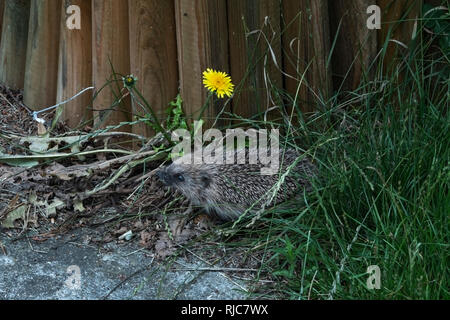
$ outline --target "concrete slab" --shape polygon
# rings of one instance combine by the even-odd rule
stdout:
[[[26,239],[13,241],[0,233],[0,242],[7,251],[7,256],[0,251],[0,299],[35,299],[39,300],[50,299],[160,299],[245,299],[243,285],[231,280],[220,272],[190,271],[173,271],[174,267],[167,270],[167,263],[156,262],[150,254],[132,243],[121,245],[110,243],[97,247],[74,242],[70,234],[58,239],[50,239],[41,243]],[[209,267],[200,261],[191,262],[179,258],[171,265],[178,269],[183,266],[182,270]]]

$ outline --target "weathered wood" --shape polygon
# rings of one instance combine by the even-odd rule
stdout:
[[[282,68],[281,51],[280,10],[280,0],[261,1],[257,0],[228,0],[228,15],[231,73],[237,86],[235,95],[233,99],[233,112],[244,117],[251,117],[274,106],[270,91],[272,85],[282,87],[282,75],[279,69]],[[258,30],[262,31],[249,34],[245,34]]]
[[[129,40],[128,0],[103,1],[105,0],[93,0],[92,12],[93,16],[93,32],[92,36],[93,44],[93,82],[97,91],[107,83],[108,79],[112,79],[112,74],[111,63],[116,73],[127,75],[130,71]],[[120,105],[113,107],[115,99],[112,89],[118,95],[122,94],[118,90],[124,86],[120,81],[118,83],[114,82],[102,90],[96,97],[94,101],[94,110],[95,124],[108,125],[115,125],[123,121],[131,121],[131,114],[130,101],[127,97]],[[132,129],[128,126],[121,126],[120,131],[129,131]],[[117,80],[122,80],[119,75]]]
[[[407,47],[412,39],[415,28],[416,19],[419,17],[423,1],[421,0],[376,0],[381,9],[381,29],[378,33],[378,48],[382,49],[388,36],[390,40],[398,41]],[[401,55],[400,53],[405,50],[400,44],[390,41],[387,47],[386,53],[384,57],[384,70],[389,71],[398,64],[398,60]]]
[[[37,110],[47,107],[54,104],[56,100],[58,57],[61,5],[61,0],[32,0],[31,2],[26,62],[24,88],[24,103],[32,109]]]
[[[174,2],[170,0],[129,0],[131,73],[138,77],[137,87],[159,118],[162,119],[170,101],[176,97],[178,90],[178,76],[175,16]],[[154,133],[149,126],[144,123],[133,125],[133,132],[148,137]],[[149,113],[136,103],[132,105],[134,115],[142,116]]]
[[[189,120],[195,120],[200,116],[200,111],[207,100],[207,92],[202,83],[202,74],[207,68],[211,68],[229,73],[228,58],[228,35],[226,13],[226,4],[225,0],[200,0],[196,1],[186,0],[179,0],[175,2],[175,12],[177,31],[178,55],[179,73],[181,92],[184,103],[184,109]],[[226,99],[221,99],[217,103],[211,104],[203,113],[203,119],[207,122],[206,126],[211,125],[215,117],[220,111]]]
[[[6,85],[14,89],[22,89],[24,86],[24,80],[26,59],[28,32],[28,20],[30,9],[30,0],[6,0],[5,5],[3,18],[3,25],[0,49],[0,81]]]
[[[0,0],[0,40],[1,42],[1,37],[3,21],[3,16],[5,4],[5,0]]]
[[[207,100],[207,92],[202,83],[202,72],[209,68],[228,72],[237,86],[232,103],[233,111],[243,117],[251,117],[278,104],[277,97],[270,92],[271,86],[284,87],[292,95],[299,93],[298,101],[301,109],[306,112],[311,111],[330,97],[334,83],[334,89],[354,90],[365,76],[372,77],[366,70],[388,37],[408,46],[414,29],[414,20],[420,11],[423,0],[379,0],[375,2],[381,7],[382,31],[370,30],[366,27],[367,7],[373,3],[368,0],[195,0],[63,0],[40,0],[29,0],[0,0],[0,8],[5,3],[1,36],[0,53],[0,80],[14,88],[25,88],[25,104],[38,109],[70,97],[82,89],[92,84],[99,90],[111,76],[110,60],[117,72],[124,75],[132,73],[138,77],[137,86],[157,114],[162,115],[169,101],[176,96],[179,81],[186,114],[191,119],[197,119],[200,110]],[[126,93],[120,81],[105,88],[96,98],[93,106],[97,124],[109,125],[132,120],[132,112],[141,115],[145,112],[137,104],[132,111],[127,98],[112,113],[108,112],[117,98],[111,91]],[[66,105],[64,117],[72,127],[78,124],[86,106],[90,104],[90,94],[86,93]],[[68,30],[65,25],[67,15],[65,9],[70,3],[81,6],[82,30]],[[385,71],[399,60],[402,46],[392,41],[388,45],[385,57]],[[221,111],[226,100],[215,98],[202,115],[209,123]],[[147,135],[152,132],[145,125],[132,128],[137,133]],[[327,65],[333,36],[337,36],[331,63]],[[280,68],[295,78],[283,76]],[[100,120],[107,115],[106,123]],[[31,11],[30,24],[27,16]],[[303,84],[298,88],[303,76]]]
[[[283,12],[284,28],[283,37],[284,67],[287,73],[295,78],[285,77],[286,90],[292,95],[296,95],[299,84],[298,97],[300,108],[303,112],[309,112],[315,110],[317,105],[327,100],[331,93],[332,87],[331,66],[326,64],[330,53],[330,45],[328,7],[328,1],[324,0],[305,0],[301,1],[291,0],[285,0],[283,3]]]
[[[59,49],[59,60],[57,90],[57,101],[60,102],[72,97],[83,89],[92,85],[92,37],[91,0],[64,0],[62,7],[61,31]],[[64,105],[62,118],[70,127],[74,128],[79,125],[83,118],[92,119],[92,109],[87,107],[91,104],[92,98],[92,90],[81,95]],[[77,5],[80,9],[81,29],[69,29],[65,23],[72,13],[67,14],[67,8],[71,5]]]
[[[332,66],[334,87],[335,91],[342,90],[353,90],[357,88],[363,78],[372,79],[375,73],[376,67],[376,62],[369,71],[369,67],[377,55],[377,29],[371,30],[367,28],[367,8],[374,3],[372,0],[335,0],[329,2],[330,8],[330,23],[331,37],[332,41],[337,37],[332,56]]]

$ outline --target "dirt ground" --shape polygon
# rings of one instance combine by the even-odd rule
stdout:
[[[214,229],[214,222],[202,215],[196,216],[186,199],[167,190],[152,173],[163,161],[152,158],[156,152],[147,145],[131,153],[120,147],[121,133],[99,132],[88,126],[74,132],[62,124],[51,127],[53,113],[38,115],[46,121],[42,126],[34,120],[30,111],[22,102],[22,93],[0,85],[0,270],[0,299],[241,299],[247,297],[245,279],[251,278],[254,266],[243,265],[238,252],[206,251],[196,244],[196,238]],[[43,129],[49,133],[38,138]]]

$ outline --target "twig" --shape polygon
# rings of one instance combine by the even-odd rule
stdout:
[[[29,237],[26,237],[27,240],[30,247],[33,252],[41,253],[46,254],[50,253],[48,252],[34,249],[34,248],[31,243],[29,239]]]
[[[176,262],[183,266],[183,268],[177,269],[172,269],[171,271],[175,272],[180,271],[199,271],[218,272],[256,272],[260,271],[258,269],[242,268],[225,268],[227,267],[219,268],[209,268],[207,267],[191,268],[182,265],[182,264],[178,262]]]
[[[119,282],[116,286],[107,293],[101,300],[105,300],[118,288],[124,283],[133,277],[146,270],[149,268],[153,261],[152,259],[152,262],[147,266],[143,268],[138,270],[132,274],[128,276],[123,280]]]
[[[16,107],[12,104],[11,103],[0,91],[0,95],[12,108],[16,109]]]
[[[31,110],[19,100],[16,97],[11,91],[8,87],[5,87],[6,92],[11,96],[14,101],[15,102],[26,110],[27,112],[32,113],[32,110]]]
[[[214,264],[207,261],[202,258],[189,249],[177,243],[176,244],[176,245],[187,251],[202,261],[211,266],[212,266],[220,260],[216,260],[216,261]],[[243,291],[248,292],[248,289],[244,287],[243,286],[232,279],[227,275],[221,272],[220,275],[227,279],[237,286],[241,288]]]
[[[7,251],[5,247],[2,243],[1,241],[0,244],[0,248],[2,249],[3,255],[7,256],[5,255],[7,255]]]
[[[138,249],[123,256],[126,257],[127,257],[138,252],[145,250],[147,248],[142,248]]]

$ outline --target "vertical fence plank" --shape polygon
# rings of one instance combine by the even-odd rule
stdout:
[[[380,50],[382,48],[389,34],[391,34],[389,38],[400,42],[407,46],[412,39],[413,34],[415,27],[415,19],[419,17],[423,1],[421,0],[378,0],[377,3],[381,9],[381,19],[382,25],[381,29],[378,33],[378,46]],[[390,41],[387,47],[385,58],[384,69],[386,71],[390,70],[398,63],[399,53],[403,50],[400,44]]]
[[[180,84],[182,97],[184,101],[184,108],[187,115],[190,120],[195,119],[200,115],[200,110],[207,100],[207,93],[202,83],[202,72],[208,68],[212,68],[227,72],[229,72],[228,59],[228,35],[226,13],[226,4],[225,0],[200,0],[196,1],[186,0],[179,0],[175,2],[175,11],[177,31],[178,57]],[[222,105],[225,100],[221,99],[219,103],[211,104],[204,112],[202,118],[207,120],[208,126],[212,123],[214,118],[220,111]]]
[[[3,16],[5,4],[5,0],[0,0],[0,42],[1,40],[2,29],[3,23]]]
[[[129,0],[130,45],[131,71],[138,79],[137,88],[148,102],[153,110],[160,118],[164,115],[170,101],[174,99],[178,91],[178,83],[177,54],[175,19],[174,1],[168,0]],[[149,126],[144,123],[133,125],[133,132],[145,136],[149,136],[153,133]],[[142,116],[148,112],[138,105],[134,103],[133,108],[133,114]]]
[[[238,87],[233,100],[233,112],[244,117],[251,117],[258,113],[265,111],[276,103],[272,100],[270,89],[272,85],[282,87],[282,74],[278,68],[282,68],[281,50],[280,9],[280,0],[269,0],[265,1],[253,0],[228,0],[228,20],[230,39],[230,62],[232,75]],[[257,30],[263,31],[264,35],[260,32],[245,34]]]
[[[286,77],[285,85],[287,90],[291,95],[295,95],[300,84],[300,80],[302,80],[301,86],[298,93],[298,100],[300,108],[303,112],[309,112],[315,109],[318,101],[326,102],[331,93],[332,87],[331,66],[327,66],[327,61],[330,51],[329,20],[328,13],[328,1],[324,0],[305,0],[301,1],[293,0],[283,0],[283,14],[285,30],[283,36],[284,67],[287,73],[295,77],[296,79]]]
[[[377,29],[371,30],[367,28],[367,8],[374,3],[372,0],[356,0],[352,1],[338,0],[330,1],[330,16],[331,38],[337,37],[335,46],[332,57],[332,65],[334,85],[334,89],[353,90],[359,86],[360,82],[366,75],[369,80],[373,77],[376,69],[376,63],[369,71],[368,68],[374,60],[377,54]]]
[[[59,102],[67,99],[75,95],[83,89],[92,85],[92,52],[91,48],[92,44],[91,36],[92,32],[91,5],[91,0],[63,0],[61,16],[61,30],[59,50],[59,58],[57,90],[57,101]],[[73,128],[77,126],[83,118],[92,119],[92,110],[87,110],[92,100],[92,92],[87,92],[64,105],[63,114],[63,118],[69,126]],[[72,13],[67,14],[67,8],[72,5],[80,7],[81,29],[69,29],[66,22]]]
[[[111,78],[112,72],[110,61],[113,66],[116,73],[127,75],[130,70],[129,47],[128,0],[93,0],[92,5],[93,26],[92,30],[93,68],[93,82],[97,91]],[[121,82],[121,76],[118,83],[113,82],[99,93],[94,101],[94,123],[104,126],[117,124],[121,122],[131,120],[131,112],[129,99],[125,99],[120,105],[113,107],[115,99],[112,89],[117,94],[121,94],[117,91],[124,86]],[[128,126],[121,126],[120,131],[129,131],[132,129]]]
[[[0,49],[0,81],[6,85],[14,89],[24,88],[24,81],[26,58],[28,31],[28,19],[30,11],[30,0],[6,0],[5,4],[3,25]]]
[[[36,110],[44,108],[55,103],[56,99],[58,57],[61,4],[61,0],[32,0],[31,2],[29,26],[24,86],[24,103],[29,107]]]

